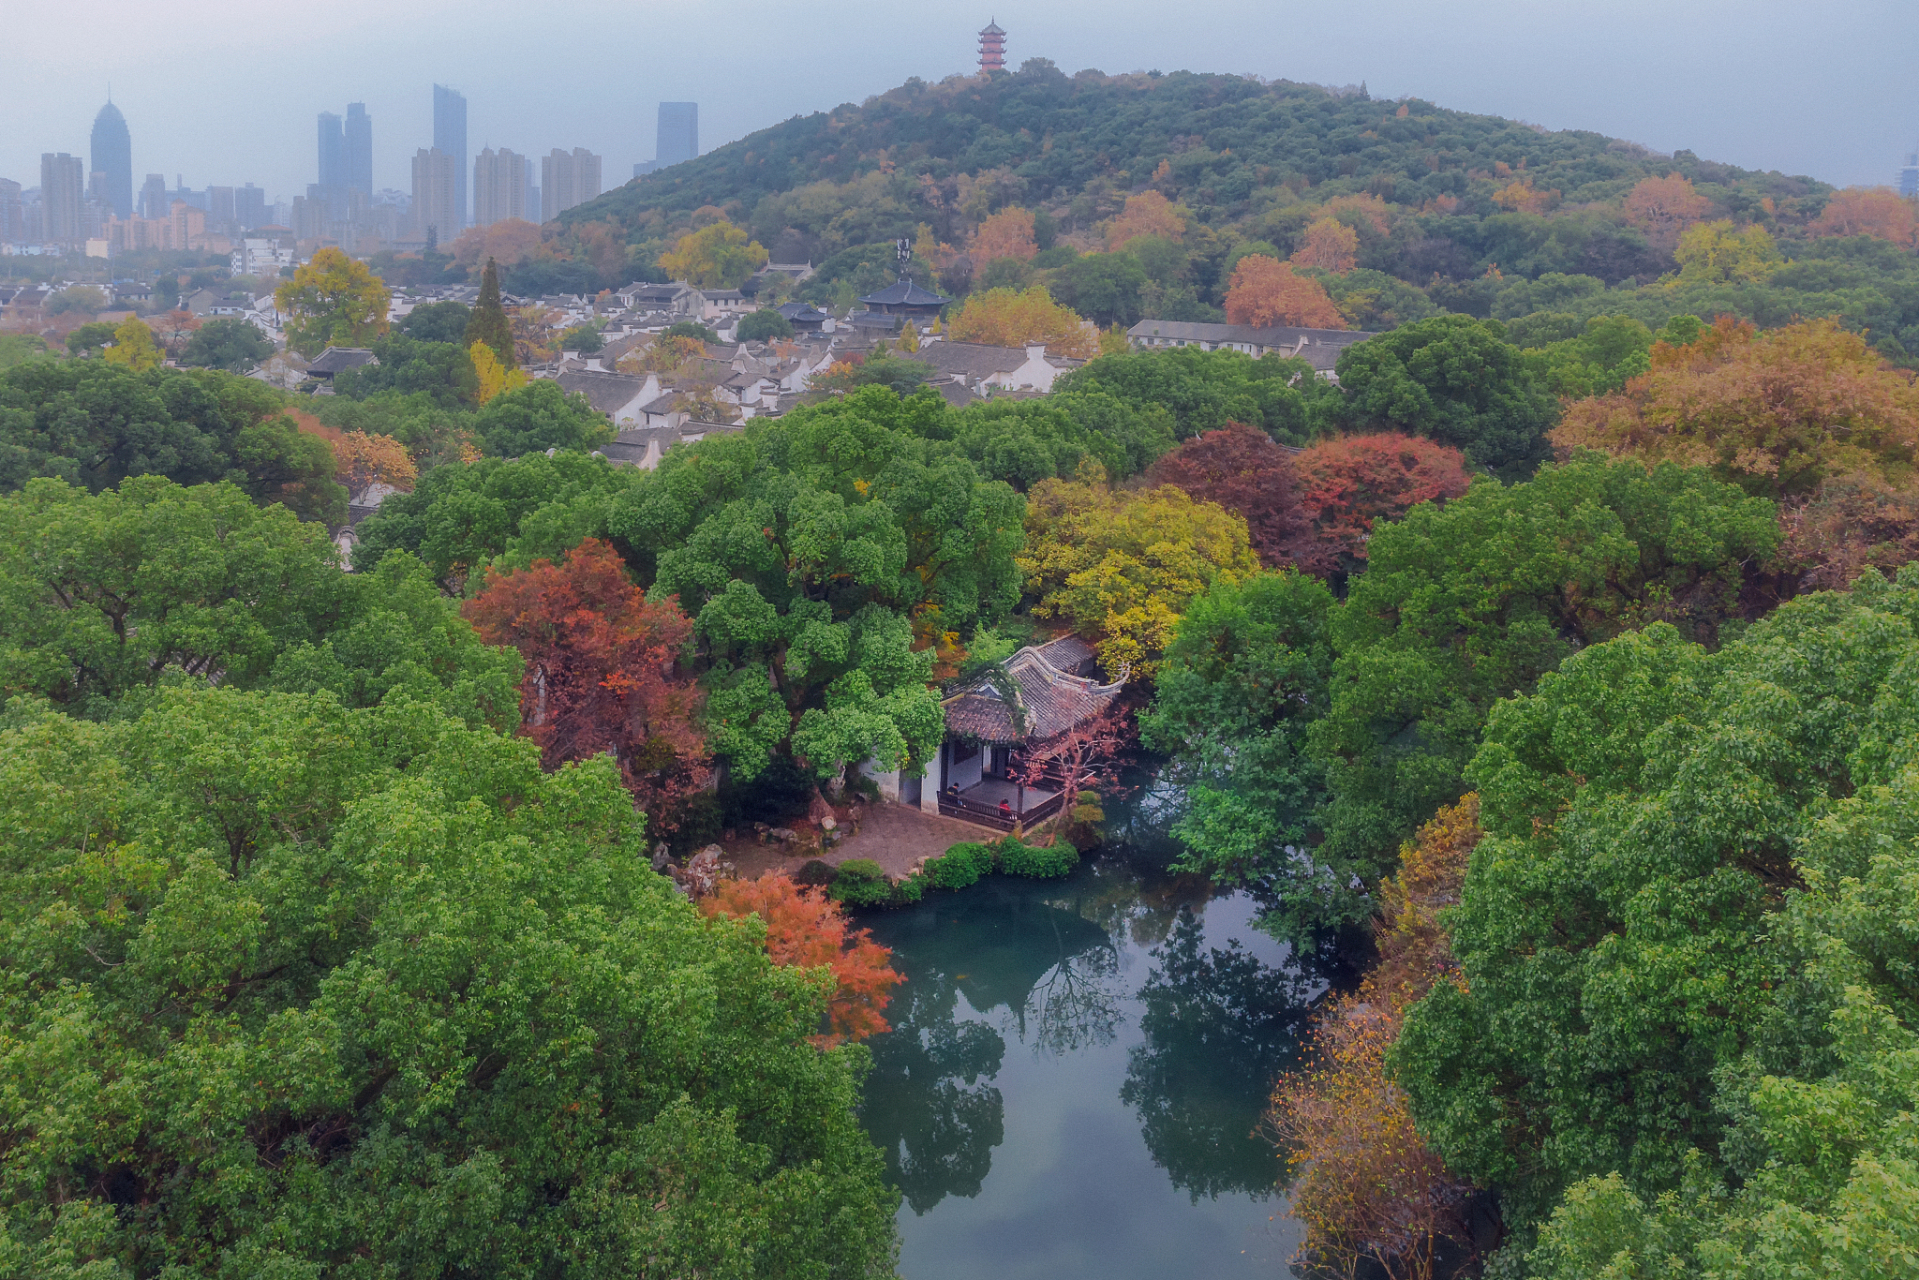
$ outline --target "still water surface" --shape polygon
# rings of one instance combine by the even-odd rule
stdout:
[[[1293,1061],[1306,1005],[1325,985],[1292,964],[1287,949],[1251,926],[1256,904],[1244,895],[1211,896],[1203,881],[1166,875],[1115,856],[1093,860],[1066,881],[1043,883],[995,877],[960,892],[931,892],[921,905],[862,919],[907,978],[887,1013],[894,1030],[871,1041],[876,1066],[865,1089],[863,1118],[902,1193],[900,1274],[907,1280],[1283,1276],[1297,1233],[1274,1186],[1283,1165],[1272,1144],[1255,1132],[1273,1078]]]

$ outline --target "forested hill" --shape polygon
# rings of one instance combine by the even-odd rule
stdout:
[[[1070,76],[1036,58],[1015,74],[910,82],[863,104],[791,119],[688,162],[640,179],[562,216],[570,224],[614,218],[637,240],[678,230],[703,206],[718,206],[774,251],[800,249],[818,261],[844,249],[929,227],[943,241],[962,244],[970,225],[1004,204],[1048,209],[1064,232],[1083,231],[1120,209],[1126,193],[1152,187],[1185,207],[1200,225],[1217,229],[1283,209],[1309,193],[1315,205],[1340,194],[1370,195],[1407,213],[1426,213],[1455,247],[1420,265],[1454,278],[1480,272],[1487,239],[1473,224],[1501,215],[1536,216],[1618,201],[1641,179],[1677,171],[1735,216],[1762,208],[1791,223],[1816,215],[1829,188],[1806,178],[1747,171],[1680,154],[1670,158],[1588,131],[1547,132],[1520,122],[1444,109],[1421,101],[1386,102],[1303,84],[1194,73]],[[1641,240],[1602,233],[1587,262],[1554,262],[1550,269],[1579,269],[1610,281],[1632,274]],[[1575,238],[1587,243],[1606,228],[1584,224]]]

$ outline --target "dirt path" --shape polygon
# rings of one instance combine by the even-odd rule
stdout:
[[[865,805],[858,832],[823,854],[814,849],[791,853],[793,846],[773,843],[762,845],[748,838],[724,845],[723,874],[736,878],[753,879],[769,872],[795,872],[807,861],[816,857],[832,866],[851,859],[872,859],[893,878],[904,877],[920,859],[939,855],[956,842],[994,840],[1001,833],[944,816],[929,815],[898,804]]]

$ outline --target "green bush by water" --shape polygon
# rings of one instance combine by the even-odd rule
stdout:
[[[963,842],[952,846],[940,857],[929,860],[924,867],[927,881],[935,887],[956,890],[971,886],[994,869],[994,850],[984,843]]]
[[[998,867],[1005,874],[1038,879],[1060,878],[1070,874],[1079,864],[1079,851],[1062,839],[1057,839],[1048,847],[1028,846],[1009,835],[998,843]]]
[[[874,906],[893,902],[894,888],[877,862],[865,859],[853,859],[840,864],[829,889],[830,896],[848,906]]]

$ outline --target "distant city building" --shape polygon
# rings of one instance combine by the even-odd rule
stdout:
[[[596,198],[602,190],[602,157],[582,148],[575,148],[571,153],[555,148],[542,161],[542,179],[541,183],[543,220],[551,220],[566,210]]]
[[[349,189],[361,191],[370,197],[374,191],[372,172],[372,134],[371,121],[363,103],[348,103],[344,128],[344,172],[343,185]]]
[[[423,240],[431,236],[443,244],[448,244],[459,235],[461,218],[456,202],[460,192],[459,173],[454,158],[437,148],[418,150],[412,161],[411,215],[414,234]]]
[[[26,239],[26,234],[21,184],[0,178],[0,243],[15,243]]]
[[[246,186],[234,189],[234,219],[240,230],[249,230],[263,226],[275,220],[267,206],[264,190],[248,182]]]
[[[525,218],[526,158],[507,149],[486,148],[475,158],[473,169],[473,225],[484,226],[505,220]]]
[[[262,277],[280,276],[281,268],[294,265],[294,246],[290,238],[264,237],[242,239],[232,253],[230,268],[234,274],[244,274]]]
[[[163,174],[147,174],[141,190],[138,205],[139,216],[151,219],[162,219],[166,217],[170,203]]]
[[[344,189],[346,185],[346,145],[342,118],[335,113],[321,112],[318,117],[318,185],[322,187],[336,187]]]
[[[84,239],[85,166],[82,158],[63,153],[43,153],[41,163],[42,236],[46,241],[67,244],[77,243]]]
[[[1900,194],[1907,198],[1919,198],[1919,151],[1909,154],[1900,176]]]
[[[130,134],[122,113],[110,102],[101,108],[92,127],[90,142],[91,169],[105,176],[102,195],[116,216],[125,218],[133,215],[133,197]]]
[[[698,104],[693,102],[663,102],[659,104],[656,147],[656,167],[662,168],[696,158],[699,154],[698,133]]]
[[[464,96],[455,90],[436,84],[434,88],[434,130],[433,149],[449,157],[454,168],[453,220],[449,227],[442,227],[442,239],[451,241],[464,226],[469,207],[467,196],[467,105]],[[416,209],[418,201],[416,185]]]
[[[207,208],[208,222],[219,229],[229,231],[236,228],[238,221],[235,206],[235,189],[231,187],[211,186],[207,189]]]
[[[997,26],[996,21],[989,21],[989,26],[979,33],[979,67],[981,75],[1005,69],[1005,31]]]
[[[537,175],[533,159],[529,156],[526,161],[526,181],[525,214],[527,220],[535,224],[543,222],[542,211],[543,197],[541,188],[535,181]]]

